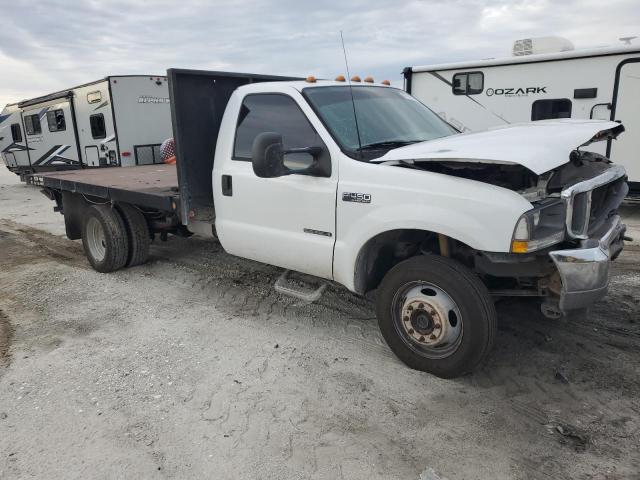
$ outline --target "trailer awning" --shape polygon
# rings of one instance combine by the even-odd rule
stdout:
[[[22,108],[47,102],[58,99],[65,98],[70,98],[73,94],[73,90],[66,90],[27,100],[22,101],[18,103],[18,107]]]

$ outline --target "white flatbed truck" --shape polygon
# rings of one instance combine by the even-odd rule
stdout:
[[[586,307],[606,294],[610,263],[623,249],[625,228],[616,210],[628,191],[624,169],[585,149],[591,142],[613,140],[625,127],[611,121],[559,120],[509,126],[480,133],[460,134],[421,103],[402,90],[382,85],[294,79],[256,75],[169,69],[168,75],[177,166],[157,165],[117,169],[73,171],[37,174],[33,178],[63,213],[69,239],[82,239],[89,263],[102,273],[145,262],[153,235],[213,233],[228,253],[333,281],[360,295],[375,291],[378,323],[390,348],[407,366],[449,378],[469,372],[486,357],[494,342],[496,327],[495,296],[540,296],[545,314],[551,316]]]

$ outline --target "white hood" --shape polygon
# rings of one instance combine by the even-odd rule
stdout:
[[[610,121],[562,119],[563,120],[547,120],[497,127],[482,132],[459,134],[414,144],[394,149],[373,162],[381,162],[401,160],[440,161],[444,160],[449,161],[489,163],[519,164],[539,175],[568,162],[570,153],[577,148],[598,141],[617,137],[625,128],[619,123]]]

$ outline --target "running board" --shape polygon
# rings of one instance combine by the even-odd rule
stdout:
[[[320,283],[316,289],[305,288],[299,284],[308,284],[310,283],[302,279],[296,279],[295,284],[293,279],[289,278],[291,273],[296,273],[289,270],[286,270],[277,280],[274,285],[274,289],[279,293],[286,295],[311,303],[317,301],[322,295],[328,284],[319,279],[312,277],[316,283]]]

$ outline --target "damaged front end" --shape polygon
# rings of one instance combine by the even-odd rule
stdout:
[[[566,311],[586,307],[606,294],[609,278],[609,263],[622,251],[625,230],[617,211],[628,192],[625,170],[602,155],[579,150],[595,142],[613,140],[624,131],[624,125],[615,122],[568,119],[543,121],[497,128],[482,132],[456,135],[395,149],[386,154],[379,162],[400,167],[422,170],[489,184],[513,191],[531,203],[532,208],[521,216],[515,224],[509,252],[488,252],[462,247],[455,251],[460,260],[478,273],[495,296],[529,296],[544,297],[543,314],[556,318]]]
[[[532,295],[546,297],[542,309],[546,316],[557,317],[563,312],[587,307],[604,296],[608,288],[610,263],[622,252],[626,228],[618,214],[618,208],[628,192],[624,167],[609,163],[605,157],[589,152],[573,152],[571,162],[543,176],[536,186],[519,192],[527,196],[534,208],[522,215],[515,227],[510,254],[480,252],[475,263],[476,270],[484,276],[496,295]]]

